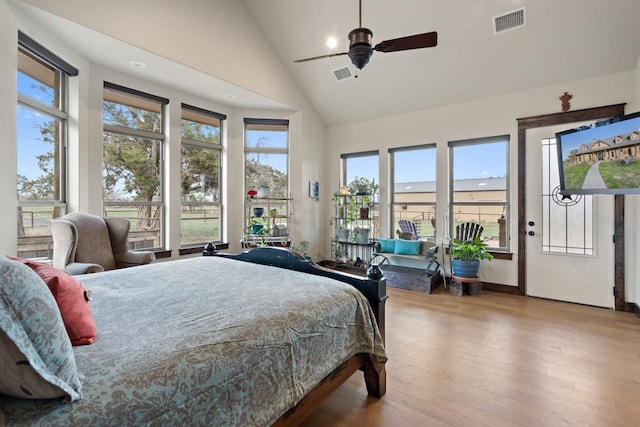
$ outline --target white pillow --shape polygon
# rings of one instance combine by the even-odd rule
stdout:
[[[82,399],[82,375],[78,373],[70,340],[67,334],[55,299],[42,279],[29,267],[0,255],[0,332],[0,393],[6,394],[21,398],[37,399],[67,397],[72,401]]]

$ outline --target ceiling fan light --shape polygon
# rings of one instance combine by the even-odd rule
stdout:
[[[356,68],[361,69],[368,63],[373,52],[373,51],[370,45],[357,45],[350,48],[348,55],[351,60],[353,64]]]
[[[350,42],[350,46],[348,54],[349,57],[356,68],[361,69],[368,63],[373,52],[372,45],[372,38],[373,34],[372,31],[366,28],[358,28],[351,31],[348,36]]]

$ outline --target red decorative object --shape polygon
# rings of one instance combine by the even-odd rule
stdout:
[[[254,198],[257,194],[257,192],[253,186],[247,193],[248,196],[252,198]]]

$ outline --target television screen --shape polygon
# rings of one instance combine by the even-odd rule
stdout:
[[[640,112],[638,112],[557,133],[556,138],[560,175],[561,194],[613,194],[640,193]]]

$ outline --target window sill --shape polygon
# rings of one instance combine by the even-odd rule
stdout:
[[[199,253],[202,253],[205,245],[204,243],[199,245],[180,248],[179,251],[179,256],[188,255]],[[215,242],[216,250],[229,249],[229,243]]]

